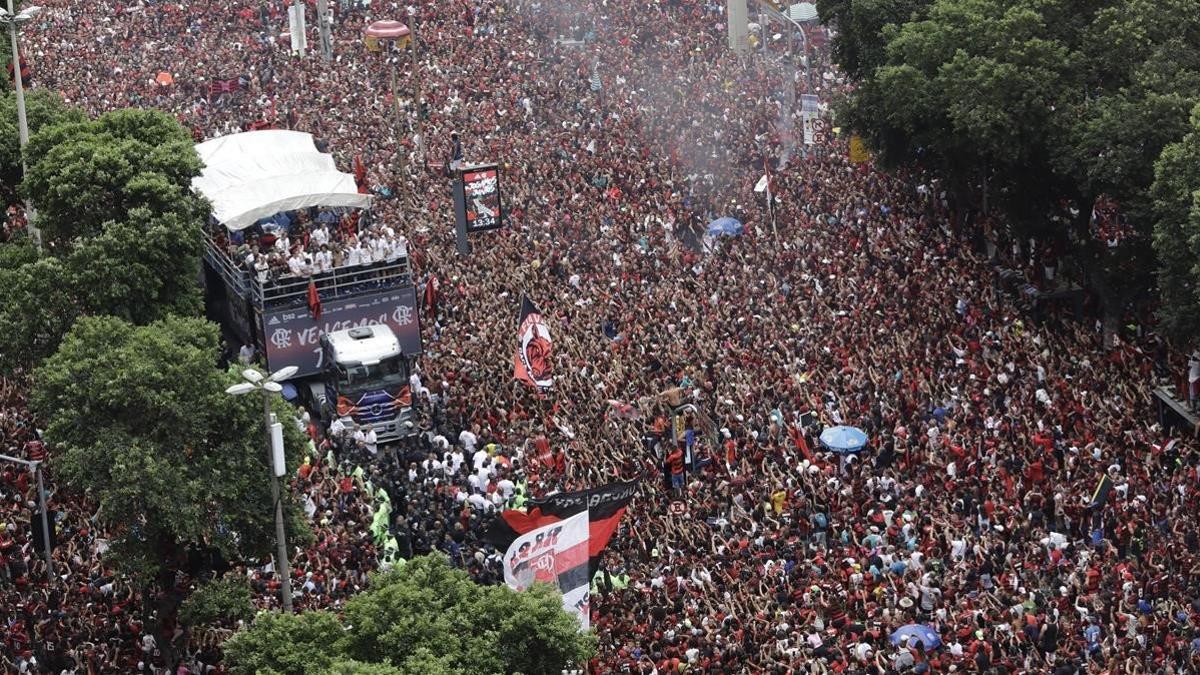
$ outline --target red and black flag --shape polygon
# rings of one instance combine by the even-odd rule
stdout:
[[[241,75],[236,77],[224,79],[215,79],[210,82],[209,89],[209,98],[219,97],[224,94],[232,94],[243,88],[249,81],[249,77],[245,75]]]
[[[424,287],[423,298],[423,305],[428,314],[432,316],[437,316],[439,300],[439,290],[440,282],[436,274],[430,276]]]
[[[542,390],[550,388],[553,384],[552,365],[551,361],[552,347],[551,336],[539,310],[528,297],[523,295],[521,305],[518,334],[518,343],[514,359],[514,378]]]
[[[319,320],[322,313],[322,308],[320,296],[314,281],[310,280],[307,293],[307,301],[313,320]]]
[[[510,509],[501,512],[484,536],[485,540],[502,550],[506,550],[519,536],[550,524],[562,521],[587,509],[589,518],[589,567],[594,570],[601,554],[615,532],[628,505],[638,488],[637,480],[610,484],[583,491],[556,494],[529,502],[527,512]]]

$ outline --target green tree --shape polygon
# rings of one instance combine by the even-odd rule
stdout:
[[[1191,115],[1192,131],[1179,142],[1166,147],[1156,163],[1156,179],[1152,187],[1153,205],[1156,218],[1154,229],[1154,247],[1160,263],[1158,281],[1164,301],[1160,317],[1169,332],[1193,344],[1200,340],[1200,283],[1200,104]]]
[[[274,512],[270,495],[261,401],[255,396],[233,397],[223,391],[236,377],[217,368],[220,344],[218,327],[200,319],[172,317],[139,327],[114,317],[86,317],[77,321],[53,356],[35,371],[31,404],[46,425],[46,439],[56,450],[56,477],[66,489],[81,493],[98,506],[97,517],[113,535],[108,561],[148,590],[144,597],[162,599],[155,615],[161,619],[174,615],[174,594],[170,592],[181,569],[203,576],[206,570],[188,566],[188,553],[201,553],[201,559],[235,561],[265,558],[273,543]],[[276,412],[283,424],[289,469],[294,469],[304,440],[283,400],[275,400]],[[309,536],[291,499],[286,500],[293,544]]]
[[[1116,198],[1138,234],[1149,234],[1153,218],[1149,195],[1155,161],[1164,147],[1186,133],[1187,113],[1200,99],[1200,16],[1192,0],[937,0],[882,28],[846,10],[860,4],[849,0],[828,0],[821,5],[847,34],[838,39],[849,44],[867,44],[881,36],[879,47],[840,56],[858,84],[840,110],[841,122],[866,138],[885,166],[921,165],[946,178],[960,208],[998,208],[1017,233],[1053,242],[1073,251],[1092,288],[1098,292],[1109,319],[1120,313],[1129,301],[1148,286],[1149,250],[1144,237],[1110,251],[1090,234],[1088,226],[1094,203],[1102,194]]]
[[[277,612],[261,612],[255,619],[251,627],[237,633],[222,645],[226,658],[237,664],[235,672],[253,675],[281,675],[309,673],[321,674],[335,663],[337,653],[336,646],[343,632],[343,627],[332,613],[324,611],[308,611],[300,614],[284,614]]]
[[[16,92],[8,91],[0,95],[0,184],[14,189],[21,182],[22,172],[16,100]],[[58,124],[83,121],[84,115],[80,109],[67,105],[55,92],[40,88],[25,91],[26,112],[30,135],[44,128]],[[9,200],[16,195],[2,195]],[[6,34],[2,42],[7,43]]]
[[[251,588],[245,576],[230,573],[223,577],[211,580],[197,588],[180,606],[179,615],[181,624],[189,627],[251,619],[255,613]]]
[[[29,174],[21,189],[38,205],[37,222],[46,239],[45,259],[40,261],[28,246],[20,264],[4,265],[0,279],[17,292],[0,294],[0,329],[7,329],[0,368],[8,372],[33,366],[52,352],[75,317],[112,314],[137,324],[146,324],[169,315],[197,316],[203,307],[197,280],[203,251],[203,228],[209,205],[193,193],[189,182],[201,169],[189,135],[172,117],[156,111],[120,110],[86,121],[78,111],[43,101],[39,108],[39,127],[28,146]]]
[[[840,28],[832,43],[834,59],[851,78],[859,79],[868,76],[885,61],[883,31],[886,26],[901,24],[919,17],[932,0],[818,0],[817,5],[822,23],[835,24]]]
[[[23,241],[0,245],[0,324],[0,331],[5,336],[0,345],[0,371],[11,374],[40,361],[54,352],[62,336],[71,326],[79,311],[72,295],[63,291],[70,286],[70,274],[59,259],[48,257],[39,259],[32,245]]]
[[[88,314],[112,314],[139,323],[147,323],[167,314],[199,315],[203,308],[197,283],[203,246],[200,221],[169,211],[154,211],[145,207],[138,207],[128,215],[127,221],[106,223],[102,232],[96,236],[80,239],[70,248],[65,260],[81,310]]]
[[[281,627],[277,615],[260,615],[251,627],[233,636],[224,647],[235,673],[275,672],[284,675],[320,675],[333,664],[348,661],[397,668],[379,672],[459,674],[523,673],[527,675],[556,674],[571,664],[583,664],[595,651],[595,640],[590,634],[580,633],[577,620],[562,610],[561,598],[555,590],[543,585],[519,594],[503,586],[478,586],[464,572],[452,568],[443,556],[435,555],[415,559],[402,567],[373,578],[370,588],[348,600],[341,619],[343,628],[327,632],[325,641],[292,636]],[[300,663],[290,655],[308,652],[309,660]],[[332,634],[340,635],[335,641],[327,638]]]
[[[92,121],[56,125],[42,130],[31,138],[28,152],[29,172],[23,187],[39,209],[37,224],[48,239],[66,243],[80,237],[90,237],[102,234],[107,223],[125,222],[133,210],[143,207],[156,214],[170,212],[201,222],[208,212],[205,202],[191,191],[191,180],[203,169],[189,134],[170,115],[156,110],[126,109],[107,113]]]
[[[364,663],[356,661],[349,660],[337,662],[324,671],[323,675],[409,675],[407,671],[385,664]],[[428,662],[422,664],[425,668],[420,671],[421,675],[447,675],[451,672],[441,667],[438,661],[431,658]]]

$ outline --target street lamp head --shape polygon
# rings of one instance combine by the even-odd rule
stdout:
[[[282,382],[292,378],[298,371],[298,366],[288,366],[276,371],[268,378],[273,382]]]
[[[242,373],[243,378],[249,382],[257,384],[263,381],[263,374],[252,368],[246,368]]]
[[[227,394],[236,395],[240,395],[248,393],[256,389],[256,385],[246,382],[245,382],[232,385],[225,390]]]
[[[282,391],[282,385],[277,382],[271,381],[267,381],[262,384],[262,388],[267,391],[273,393],[278,393]]]
[[[14,15],[10,12],[4,9],[0,9],[0,24],[15,24],[19,25],[27,22],[31,20],[41,12],[42,8],[38,6],[31,6]]]

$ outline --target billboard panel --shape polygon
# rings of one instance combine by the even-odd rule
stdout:
[[[270,370],[274,371],[287,366],[299,367],[298,377],[316,374],[324,367],[319,338],[323,333],[370,325],[386,324],[392,327],[405,354],[413,357],[422,352],[419,325],[419,309],[415,287],[407,286],[364,295],[322,301],[320,321],[314,320],[308,308],[303,306],[265,312],[263,316],[263,344]]]
[[[497,164],[466,167],[462,170],[462,185],[464,193],[466,228],[468,234],[503,227],[503,216],[499,183],[499,169]]]

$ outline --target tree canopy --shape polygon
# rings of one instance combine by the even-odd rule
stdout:
[[[15,91],[6,91],[0,95],[0,185],[13,188],[21,183],[22,172],[16,99]],[[84,118],[82,111],[65,103],[56,93],[44,88],[38,88],[25,91],[26,112],[30,135],[40,130],[57,124],[82,122]],[[1,41],[7,46],[7,39]]]
[[[77,316],[114,315],[140,325],[171,315],[197,316],[203,307],[198,283],[207,203],[191,192],[190,181],[202,169],[187,132],[172,117],[158,111],[124,110],[111,112],[89,121],[57,100],[39,95],[39,123],[26,151],[30,171],[20,188],[37,206],[36,224],[41,228],[47,245],[41,257],[24,241],[0,243],[0,249],[13,249],[0,257],[21,261],[0,270],[0,283],[16,292],[0,294],[0,329],[7,335],[0,367],[9,371],[35,365],[50,354]],[[0,155],[0,171],[7,170],[4,161],[20,159]],[[0,122],[0,134],[8,133]]]
[[[203,200],[191,191],[191,180],[203,169],[190,135],[175,119],[159,110],[126,109],[108,112],[94,120],[53,125],[31,136],[28,151],[28,173],[22,189],[34,202],[39,212],[38,224],[48,239],[66,243],[80,237],[94,237],[103,234],[109,224],[126,221],[130,213],[144,208],[155,214],[174,213],[191,222],[207,214]]]
[[[1196,106],[1191,117],[1192,130],[1179,142],[1167,147],[1157,161],[1152,193],[1156,218],[1154,234],[1154,247],[1160,261],[1159,286],[1165,302],[1162,317],[1165,326],[1176,335],[1200,335],[1200,106]]]
[[[361,674],[440,675],[511,673],[556,675],[572,664],[580,668],[595,650],[594,637],[580,632],[577,620],[562,610],[561,599],[549,586],[518,593],[504,586],[481,586],[473,583],[463,571],[451,568],[445,557],[434,555],[414,559],[402,567],[374,576],[369,589],[349,599],[340,618],[326,612],[307,612],[297,617],[262,612],[249,628],[236,634],[223,646],[235,673],[291,675]]]
[[[886,166],[920,165],[945,178],[958,204],[971,208],[995,206],[1017,233],[1063,244],[1079,256],[1094,288],[1117,311],[1139,285],[1131,275],[1152,265],[1143,255],[1154,218],[1149,191],[1154,178],[1154,164],[1164,148],[1187,133],[1189,111],[1200,99],[1200,14],[1189,0],[819,0],[822,15],[840,26],[834,53],[857,85],[840,109],[841,122],[866,138]],[[1087,232],[1093,205],[1103,194],[1116,200],[1137,236],[1122,250],[1109,250]]]
[[[238,378],[217,368],[220,344],[217,326],[200,319],[171,317],[139,327],[114,317],[87,317],[76,322],[57,351],[35,373],[31,402],[40,419],[47,423],[46,438],[56,449],[56,476],[66,488],[84,493],[99,506],[98,516],[113,534],[111,562],[146,583],[160,577],[169,588],[178,569],[199,573],[220,563],[267,555],[273,541],[274,512],[270,495],[261,401],[257,396],[232,397],[223,390]],[[291,420],[288,406],[279,399],[275,404],[284,429],[289,466],[294,468],[304,439]],[[303,526],[293,526],[292,537],[306,533]],[[299,512],[288,503],[294,525]]]

